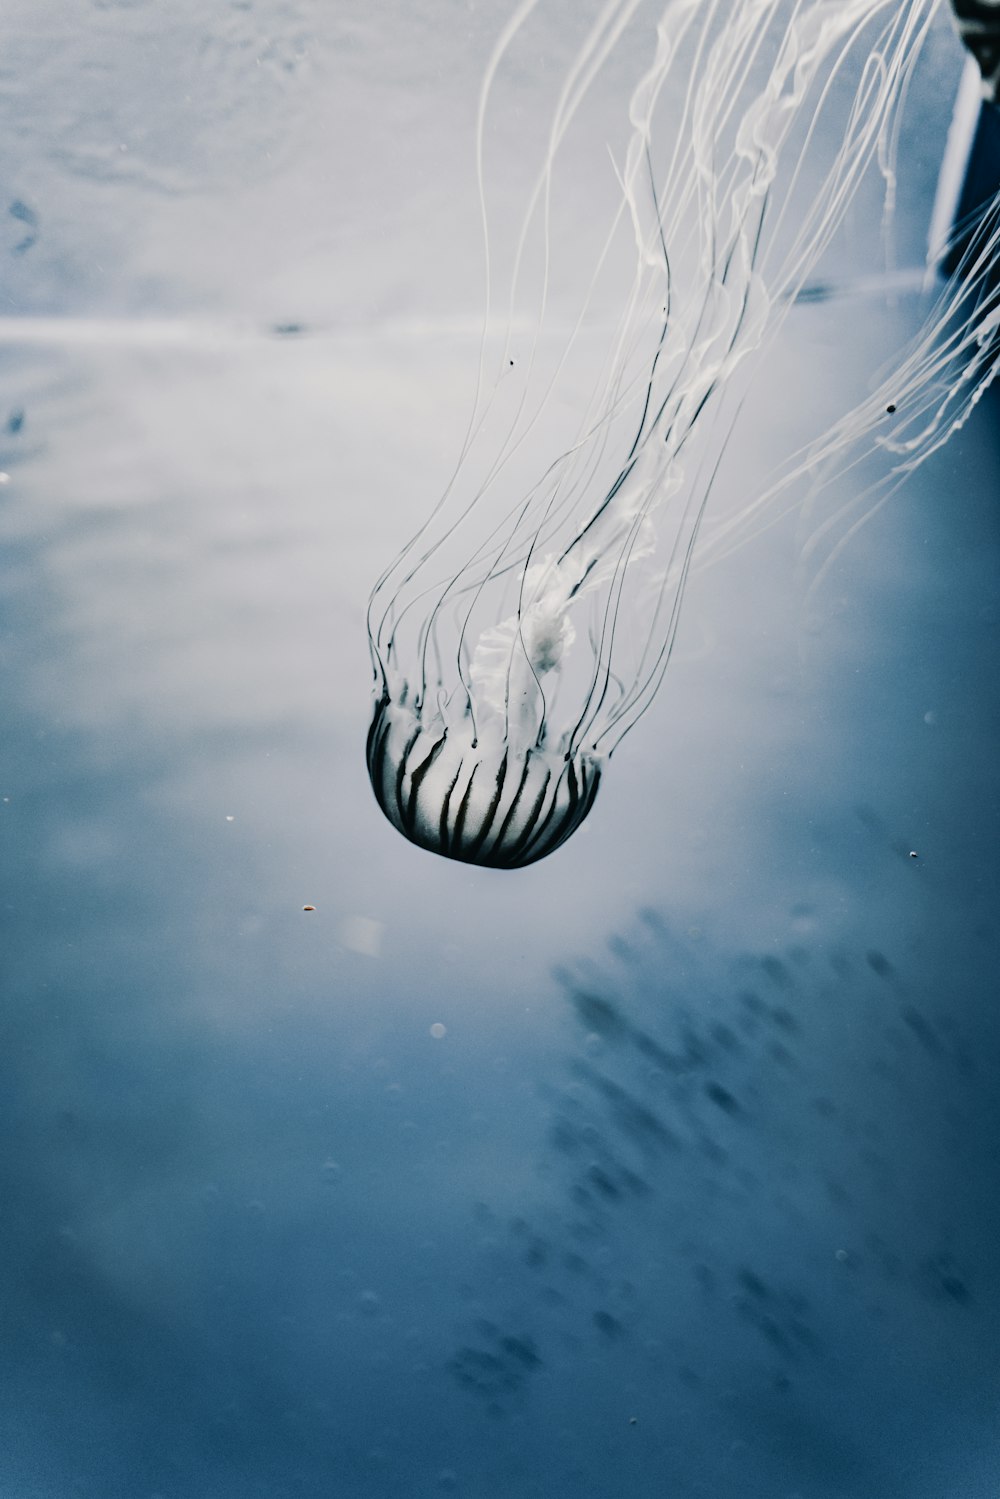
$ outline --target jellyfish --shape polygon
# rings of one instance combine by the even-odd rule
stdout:
[[[714,530],[704,525],[719,470],[766,351],[838,229],[862,182],[881,172],[887,218],[891,213],[901,112],[913,67],[939,0],[666,0],[629,98],[612,215],[570,330],[553,344],[541,334],[560,270],[552,230],[561,149],[600,72],[635,19],[639,0],[606,0],[566,71],[511,259],[506,328],[496,355],[491,232],[484,172],[485,128],[495,78],[540,1],[521,0],[489,58],[479,99],[476,154],[486,265],[486,303],[473,408],[452,476],[434,509],[373,587],[367,616],[375,695],[366,762],[378,805],[397,829],[420,847],[465,862],[507,869],[530,865],[563,845],[587,817],[612,754],[648,708],[665,677],[693,564],[725,553],[795,502],[799,489],[866,444],[887,455],[886,494],[963,422],[993,374],[998,322],[996,207],[964,245],[961,273],[946,284],[923,330],[874,391]],[[628,263],[603,366],[554,453],[526,475],[553,389],[576,357],[598,289]],[[849,532],[884,496],[865,493],[856,516],[838,516]],[[525,325],[533,329],[519,375],[512,355]]]

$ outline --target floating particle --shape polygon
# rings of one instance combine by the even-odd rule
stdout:
[[[338,938],[343,947],[357,954],[369,957],[378,957],[380,949],[383,924],[376,919],[360,915],[349,915],[342,918],[338,926]]]

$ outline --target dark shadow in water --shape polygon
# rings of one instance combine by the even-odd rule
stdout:
[[[965,951],[946,991],[917,953],[870,946],[854,953],[816,939],[823,914],[802,904],[789,917],[808,937],[776,951],[727,957],[697,932],[677,930],[656,910],[643,911],[630,935],[613,939],[604,965],[583,964],[556,974],[574,1029],[563,1074],[544,1085],[551,1121],[539,1168],[546,1184],[537,1201],[505,1226],[495,1221],[490,1277],[509,1287],[507,1320],[495,1315],[488,1338],[472,1335],[451,1370],[494,1413],[514,1413],[523,1399],[527,1368],[479,1381],[468,1372],[497,1362],[497,1325],[530,1330],[531,1362],[617,1358],[627,1399],[651,1405],[669,1426],[679,1405],[702,1437],[674,1446],[661,1475],[679,1493],[693,1492],[706,1429],[716,1431],[720,1452],[741,1454],[743,1493],[915,1495],[922,1446],[948,1442],[955,1409],[986,1409],[1000,1390],[990,1351],[1000,1334],[1000,1283],[992,1247],[1000,1224],[991,1162],[1000,1159],[1000,1114],[993,1096],[1000,1037],[989,975],[990,933]],[[929,1422],[911,1451],[906,1445],[917,1409]],[[972,1443],[995,1450],[996,1437],[984,1422]],[[894,840],[869,828],[891,860]]]
[[[20,228],[21,232],[11,247],[11,254],[22,255],[32,248],[37,243],[39,236],[39,223],[37,213],[27,204],[20,200],[14,200],[8,206],[8,214]]]

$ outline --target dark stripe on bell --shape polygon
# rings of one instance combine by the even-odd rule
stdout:
[[[452,842],[453,856],[464,860],[467,856],[461,846],[465,820],[468,810],[471,791],[479,765],[477,764],[473,769],[461,801],[456,818]]]
[[[507,867],[519,862],[522,849],[530,842],[533,830],[541,811],[551,779],[551,771],[546,770],[545,779],[534,803],[526,825],[510,850],[500,862]]]
[[[493,845],[494,852],[502,845],[511,822],[514,816],[529,773],[531,750],[525,753],[524,765],[518,786]]]
[[[537,861],[558,849],[571,835],[587,816],[595,798],[600,779],[600,770],[595,766],[580,764],[579,771],[574,763],[570,762],[567,775],[570,803],[560,816],[552,837],[543,840],[537,835],[519,863],[523,866]]]
[[[446,794],[442,807],[439,824],[439,836],[442,854],[450,855],[448,825],[448,818],[451,798],[462,772],[461,762]]]
[[[496,779],[496,789],[480,831],[468,849],[468,855],[469,859],[475,859],[489,832],[500,805],[508,766],[508,752],[506,748]]]
[[[446,734],[442,733],[422,763],[411,775],[410,791],[404,817],[408,827],[412,828],[415,821],[415,813],[417,798],[422,781],[426,774],[445,746]]]
[[[540,857],[547,851],[549,846],[545,839],[545,833],[557,809],[560,788],[566,775],[565,767],[560,774],[552,791],[549,808],[537,829],[518,853],[525,856],[524,862],[531,862]],[[562,818],[569,818],[572,808],[562,814]],[[573,762],[569,762],[570,770]]]
[[[408,741],[400,758],[395,785],[395,801],[400,817],[405,821],[405,815],[403,805],[403,784],[407,771],[407,763],[411,752],[421,733],[419,726]]]
[[[382,712],[388,699],[383,699],[378,706],[368,735],[367,752],[369,775],[379,805],[386,814],[392,816],[387,803],[385,777],[387,742],[389,734],[389,725]]]

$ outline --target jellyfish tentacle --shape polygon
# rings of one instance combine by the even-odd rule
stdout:
[[[490,390],[486,385],[496,264],[486,189],[486,123],[499,72],[520,45],[540,0],[521,0],[489,57],[476,116],[476,165],[487,290],[472,413],[443,499],[373,589],[367,621],[376,693],[368,767],[381,809],[411,841],[466,862],[513,869],[544,857],[571,836],[592,807],[606,759],[647,712],[670,664],[691,573],[735,549],[837,473],[858,474],[858,492],[822,516],[800,556],[823,571],[888,495],[965,420],[995,374],[1000,330],[997,210],[959,244],[960,283],[950,283],[924,329],[872,396],[795,454],[730,516],[716,517],[709,504],[758,365],[840,225],[866,172],[882,173],[884,239],[894,209],[900,121],[916,58],[932,24],[938,0],[664,0],[652,53],[628,98],[627,132],[608,229],[596,226],[594,269],[551,357],[541,341],[557,301],[557,162],[594,81],[639,13],[638,0],[605,0],[568,53],[537,170],[528,174],[524,213],[515,224],[501,363]],[[574,431],[534,484],[517,477],[580,344],[614,247],[630,229],[634,271],[607,340],[606,366],[580,404]],[[518,377],[506,374],[519,301],[530,307],[531,334]],[[873,452],[889,459],[889,471],[870,485],[864,464]],[[658,128],[670,102],[669,78],[675,79],[670,135]],[[836,111],[841,138],[827,144]],[[901,412],[887,428],[885,409]]]

